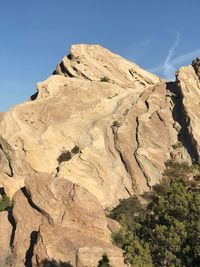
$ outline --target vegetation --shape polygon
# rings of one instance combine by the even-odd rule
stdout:
[[[182,141],[181,143],[180,141],[178,142],[177,143],[172,145],[173,149],[178,149],[183,147]]]
[[[179,163],[170,161],[166,163],[166,170],[164,174],[163,183],[160,187],[156,187],[153,192],[148,196],[150,200],[146,206],[137,203],[137,199],[127,200],[127,203],[121,202],[120,205],[111,212],[111,217],[120,221],[122,227],[118,233],[113,236],[114,242],[124,250],[124,261],[132,266],[145,267],[155,266],[178,267],[200,266],[200,198],[199,175],[199,166],[190,166],[185,163]],[[136,203],[135,208],[132,207],[133,201]],[[194,179],[190,180],[193,175]]]
[[[71,151],[72,154],[77,154],[81,151],[80,150],[79,146],[75,145]]]
[[[68,161],[72,159],[72,155],[70,151],[63,151],[59,156],[57,159],[58,163],[61,164],[63,162]]]
[[[72,149],[71,152],[68,150],[62,151],[62,152],[57,159],[58,163],[61,164],[63,162],[71,160],[74,155],[79,153],[80,151],[80,150],[79,146],[75,145]]]
[[[120,127],[120,123],[117,121],[113,121],[113,122],[112,126],[119,127]]]
[[[0,201],[0,212],[4,211],[12,207],[12,203],[8,196],[5,195],[5,193],[2,197],[2,199]]]
[[[100,79],[101,82],[110,82],[110,78],[106,76],[102,77]]]
[[[42,267],[74,267],[68,262],[64,262],[60,261],[58,262],[54,260],[50,260],[52,261],[45,259],[47,260],[45,260],[39,265]]]
[[[110,262],[108,257],[105,253],[102,257],[102,259],[98,262],[98,266],[96,267],[112,267],[109,262]]]

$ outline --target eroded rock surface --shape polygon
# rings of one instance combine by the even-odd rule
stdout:
[[[181,68],[178,72],[176,82],[166,82],[136,65],[98,45],[76,45],[71,48],[70,55],[64,57],[50,77],[37,85],[38,90],[29,101],[13,108],[0,116],[0,184],[8,195],[13,198],[14,203],[13,214],[15,225],[13,227],[3,214],[1,219],[5,224],[4,242],[0,245],[0,249],[12,257],[12,266],[42,266],[43,261],[69,262],[75,267],[91,267],[96,266],[103,253],[107,253],[113,267],[123,266],[122,251],[111,244],[109,228],[112,232],[119,228],[114,222],[107,220],[103,209],[114,207],[122,199],[137,195],[149,190],[161,180],[166,161],[170,159],[191,162],[198,161],[200,150],[200,98],[199,59],[194,60],[191,66]]]
[[[110,238],[110,233],[107,224],[107,220],[103,209],[97,198],[86,189],[65,179],[59,177],[55,177],[44,173],[38,173],[26,179],[25,187],[14,195],[14,203],[13,214],[16,224],[16,228],[14,234],[13,247],[11,257],[17,256],[12,266],[42,266],[44,260],[69,263],[75,267],[82,267],[86,266],[91,267],[96,266],[104,253],[108,254],[113,265],[117,267],[124,266],[122,252],[120,249],[112,245]]]
[[[85,187],[96,196],[104,207],[111,207],[117,204],[119,199],[127,198],[131,195],[147,190],[147,178],[142,173],[139,178],[127,169],[127,163],[122,157],[123,151],[119,150],[119,146],[116,133],[123,128],[125,132],[129,132],[129,125],[126,126],[127,117],[130,117],[142,94],[160,82],[159,78],[143,70],[135,64],[124,59],[97,45],[93,46],[87,45],[76,45],[72,47],[70,56],[63,59],[66,63],[65,69],[74,67],[74,63],[78,65],[77,75],[66,75],[70,70],[65,73],[59,71],[59,64],[56,73],[45,81],[38,84],[38,93],[34,100],[17,106],[5,114],[0,125],[0,133],[3,158],[2,165],[2,183],[7,193],[11,196],[19,188],[23,186],[23,182],[31,173],[40,172],[53,173],[57,176],[61,176]],[[132,142],[126,141],[127,145],[136,146],[136,131]],[[127,161],[132,161],[133,154],[128,156]],[[109,77],[108,81],[101,77]],[[131,120],[135,124],[135,116]]]
[[[9,266],[9,262],[10,263],[12,258],[11,254],[10,243],[12,232],[12,226],[8,218],[8,212],[6,211],[2,212],[0,212],[0,266]]]
[[[192,157],[192,161],[198,161],[200,154],[200,59],[198,58],[192,62],[192,65],[185,67],[181,67],[177,74],[177,81],[180,92],[182,98],[182,102],[185,120],[186,127],[188,133],[186,137],[190,140],[190,150],[193,152]]]

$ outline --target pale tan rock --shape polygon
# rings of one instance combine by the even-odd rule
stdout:
[[[59,177],[55,177],[42,173],[38,173],[26,179],[25,185],[31,200],[44,217],[42,225],[39,220],[35,218],[38,224],[40,222],[39,233],[39,238],[36,245],[35,244],[33,262],[35,265],[40,264],[45,260],[55,260],[58,262],[69,262],[75,267],[96,266],[103,253],[108,253],[111,257],[114,267],[123,266],[123,262],[122,251],[111,244],[110,235],[107,226],[107,220],[102,207],[97,199],[87,190],[65,179]]]
[[[11,254],[10,242],[12,231],[12,226],[8,219],[8,212],[6,211],[2,212],[0,212],[0,266],[6,266],[9,262],[12,257]]]
[[[38,94],[35,100],[17,106],[5,114],[0,124],[0,135],[2,139],[3,152],[7,159],[2,162],[2,169],[5,179],[3,179],[6,191],[11,196],[20,187],[16,181],[19,177],[23,180],[34,172],[54,173],[86,188],[98,198],[105,208],[116,205],[119,199],[126,198],[135,193],[132,186],[137,178],[128,172],[121,159],[113,131],[113,123],[117,121],[122,126],[127,115],[143,91],[147,88],[160,82],[159,78],[143,70],[136,65],[99,46],[79,45],[71,47],[71,59],[65,58],[66,68],[70,68],[72,78],[61,75],[53,75],[43,82],[38,84]],[[79,146],[79,153],[73,154],[71,160],[59,163],[57,159],[64,151],[71,152],[75,146]],[[147,190],[146,181],[144,176],[140,186],[142,191]],[[101,76],[109,75],[111,82],[101,82]],[[74,64],[78,64],[78,75],[73,75]],[[5,185],[14,183],[11,190]],[[78,57],[81,63],[76,63]],[[83,68],[84,63],[87,70]]]
[[[115,221],[115,220],[108,217],[107,218],[107,224],[108,228],[111,232],[112,233],[116,233],[120,230],[121,226],[119,222]]]
[[[16,257],[15,264],[16,267],[25,265],[30,267],[31,259],[31,255],[33,251],[34,243],[36,242],[40,224],[41,224],[43,219],[41,213],[35,209],[31,207],[28,201],[25,188],[24,188],[22,193],[22,190],[17,191],[13,198],[14,205],[13,212],[13,216],[15,220],[16,225],[16,229],[14,235],[13,245],[14,249],[13,248],[13,253]]]
[[[107,239],[108,237],[107,221],[102,207],[95,196],[93,195],[86,189],[65,179],[57,177],[57,178],[44,173],[39,173],[25,180],[25,184],[28,191],[34,204],[41,210],[48,220],[50,224],[55,224],[59,226],[66,227],[72,230],[87,233],[91,235],[95,234],[96,237],[104,239]]]
[[[118,148],[121,153],[122,157],[131,176],[134,177],[133,182],[133,186],[137,194],[148,190],[148,188],[160,182],[162,177],[162,174],[165,168],[165,162],[171,157],[170,153],[172,149],[172,145],[178,142],[178,131],[173,127],[174,120],[172,112],[174,105],[168,98],[167,94],[170,94],[165,83],[162,83],[157,86],[145,90],[140,96],[127,115],[124,124],[118,128],[116,135]],[[128,142],[125,140],[135,140],[132,142]]]
[[[107,49],[99,45],[89,45],[82,44],[78,45],[72,45],[69,56],[64,57],[60,64],[57,67],[54,73],[68,77],[77,77],[94,81],[104,81],[133,87],[144,87],[158,83],[160,80],[158,77],[142,69],[135,64],[123,58],[118,55],[113,53]]]
[[[95,235],[89,237],[85,232],[74,231],[66,227],[52,226],[48,224],[43,224],[40,228],[39,239],[34,252],[33,266],[42,266],[42,262],[46,260],[51,261],[70,263],[74,267],[90,267],[97,266],[99,261],[102,257],[103,254],[107,254],[113,267],[121,267],[125,266],[123,260],[122,251],[118,248],[114,246],[110,243],[96,238]]]
[[[110,233],[119,227],[114,221],[106,219],[103,208],[112,208],[122,199],[141,194],[160,182],[168,159],[191,162],[194,158],[197,162],[200,151],[200,130],[199,59],[193,61],[191,66],[181,68],[177,74],[177,81],[173,83],[166,83],[154,75],[143,70],[138,66],[98,45],[76,45],[71,48],[70,55],[64,58],[50,77],[37,85],[38,91],[29,101],[13,108],[6,113],[0,115],[0,184],[11,198],[14,194],[14,206],[13,213],[16,223],[12,253],[7,260],[13,260],[14,267],[20,267],[28,263],[38,266],[45,260],[61,262],[71,262],[75,267],[96,266],[103,253],[107,253],[113,267],[123,267],[122,251],[111,244]],[[5,232],[5,254],[8,250],[8,233],[10,229],[6,223]],[[27,191],[20,191],[25,186]]]
[[[188,134],[185,138],[192,140],[188,145],[188,146],[193,155],[193,160],[198,161],[200,154],[200,89],[199,70],[198,65],[200,60],[198,59],[192,63],[194,64],[186,67],[182,67],[177,73],[177,84],[181,92],[182,102],[184,115],[185,119],[185,123],[187,128]]]

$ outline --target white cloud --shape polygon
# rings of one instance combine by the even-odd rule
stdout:
[[[167,79],[171,79],[174,75],[175,71],[175,67],[171,60],[174,54],[175,54],[175,50],[178,45],[180,41],[180,34],[177,34],[175,42],[169,50],[166,58],[163,65],[163,70],[164,74]]]
[[[187,63],[187,62],[192,60],[197,57],[200,57],[200,49],[197,49],[188,53],[186,53],[177,57],[178,58],[173,59],[172,62],[173,65],[178,65]]]
[[[175,72],[178,68],[181,65],[188,64],[195,58],[199,56],[200,56],[200,48],[184,54],[180,55],[175,58],[173,58],[176,49],[180,41],[180,34],[177,34],[175,42],[169,50],[167,55],[163,63],[153,68],[149,69],[149,71],[156,73],[163,73],[163,76],[169,80],[173,80],[175,76]]]

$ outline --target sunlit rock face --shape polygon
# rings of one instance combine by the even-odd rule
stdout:
[[[59,63],[51,76],[37,85],[38,90],[29,100],[0,115],[0,185],[13,200],[14,206],[11,218],[7,219],[4,214],[0,219],[6,222],[5,241],[0,246],[14,266],[42,266],[43,261],[70,262],[74,267],[96,266],[103,253],[107,253],[113,267],[123,266],[122,251],[111,244],[107,218],[104,211],[117,205],[120,200],[149,191],[155,184],[160,183],[165,166],[165,162],[170,159],[191,162],[198,161],[200,150],[199,122],[200,118],[199,73],[199,59],[194,60],[191,66],[180,68],[175,82],[167,82],[123,58],[98,45],[73,45],[70,54]]]
[[[34,172],[43,172],[63,177],[86,188],[97,197],[104,207],[110,207],[116,205],[119,199],[125,198],[133,194],[148,190],[147,179],[145,172],[145,165],[157,174],[152,184],[159,180],[160,171],[153,167],[151,160],[146,162],[142,150],[142,142],[138,139],[142,138],[142,113],[150,114],[144,102],[144,108],[138,105],[147,89],[146,99],[155,85],[161,82],[159,78],[143,70],[135,64],[128,61],[98,45],[76,45],[71,48],[70,56],[64,58],[52,75],[45,81],[38,83],[38,93],[33,96],[31,101],[18,105],[5,114],[0,125],[2,164],[2,183],[10,196],[23,185],[24,179]],[[166,97],[160,94],[159,98]],[[141,127],[137,128],[137,122]]]

